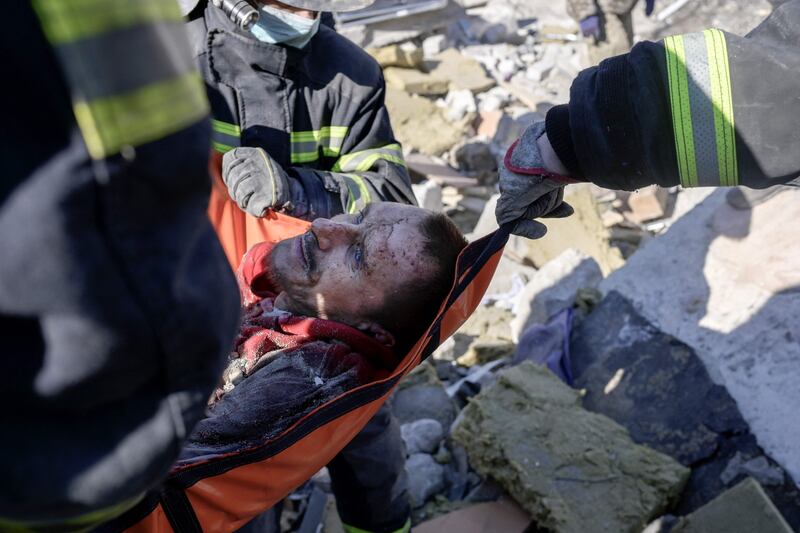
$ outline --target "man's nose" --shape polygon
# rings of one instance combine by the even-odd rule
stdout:
[[[315,235],[319,244],[320,249],[327,250],[340,244],[350,244],[357,234],[357,226],[344,222],[340,222],[329,219],[320,218],[313,221],[311,226],[311,230]]]

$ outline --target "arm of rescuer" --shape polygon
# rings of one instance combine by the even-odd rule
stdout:
[[[590,181],[604,188],[630,190],[653,184],[664,186],[745,186],[758,189],[789,182],[800,174],[800,100],[797,96],[800,85],[800,0],[793,0],[781,6],[744,38],[713,29],[637,44],[630,53],[605,60],[598,66],[582,71],[572,85],[569,103],[551,108],[544,123],[533,124],[509,151],[500,181],[501,195],[496,212],[499,223],[521,219],[516,230],[521,234],[535,237],[542,232],[539,224],[526,219],[546,214],[548,207],[538,200],[570,181]]]
[[[0,48],[15,82],[7,84],[6,128],[2,132],[3,179],[0,188],[0,322],[4,355],[0,360],[4,396],[0,419],[4,437],[0,446],[0,531],[86,531],[130,508],[166,474],[195,423],[202,417],[207,399],[217,381],[238,323],[239,300],[234,279],[206,214],[210,184],[207,165],[210,142],[207,99],[190,54],[176,2],[108,0],[37,0],[6,5],[4,13],[15,20],[0,34]]]
[[[222,175],[231,196],[243,210],[254,216],[263,216],[266,209],[272,208],[309,221],[321,217],[328,218],[337,214],[357,212],[372,201],[391,201],[416,205],[401,147],[394,137],[385,103],[385,86],[382,75],[373,92],[351,125],[347,127],[330,128],[328,146],[324,148],[323,161],[328,161],[326,170],[302,167],[304,152],[293,148],[292,161],[298,166],[283,168],[262,148],[237,148],[224,155]],[[317,140],[310,136],[306,141],[313,149],[307,153],[309,160],[317,160]],[[302,146],[304,139],[292,137],[293,145]]]

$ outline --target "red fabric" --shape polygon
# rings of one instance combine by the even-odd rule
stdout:
[[[538,167],[528,168],[516,166],[511,163],[512,154],[519,142],[519,138],[510,146],[505,155],[504,160],[504,166],[508,169],[518,174],[542,176],[553,180],[559,182],[567,184],[574,183],[578,183],[579,181],[567,176],[553,173],[542,167]]]
[[[275,293],[268,278],[269,263],[268,258],[274,243],[261,243],[252,247],[245,255],[237,272],[243,308],[242,323],[234,344],[234,352],[230,357],[244,360],[244,374],[249,375],[277,354],[278,349],[282,353],[302,347],[308,357],[331,358],[332,362],[338,361],[346,367],[352,366],[356,357],[369,363],[371,374],[370,379],[380,379],[387,376],[397,363],[397,357],[391,349],[374,338],[352,327],[338,322],[311,317],[300,316],[274,308]],[[218,400],[224,393],[220,388],[215,396]]]

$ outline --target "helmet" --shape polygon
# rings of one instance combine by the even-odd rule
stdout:
[[[376,0],[279,0],[280,2],[293,7],[314,11],[325,12],[344,12],[353,11],[365,8],[371,5]],[[181,10],[182,16],[187,16],[201,4],[207,3],[206,0],[178,0]],[[252,4],[257,4],[257,0],[248,0]]]

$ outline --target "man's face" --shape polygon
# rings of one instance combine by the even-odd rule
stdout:
[[[273,279],[281,291],[275,302],[277,307],[301,314],[336,320],[358,327],[366,327],[371,313],[385,305],[391,305],[392,295],[406,286],[433,274],[433,260],[422,255],[423,239],[418,229],[428,214],[424,209],[394,203],[374,203],[360,213],[336,216],[330,219],[316,219],[306,233],[278,243],[272,251],[270,265]]]

